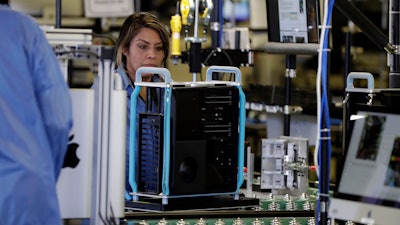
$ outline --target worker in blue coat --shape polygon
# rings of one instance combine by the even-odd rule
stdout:
[[[30,16],[14,11],[5,4],[0,4],[0,11],[0,165],[0,224],[16,224],[53,225],[62,224],[56,191],[56,183],[62,167],[68,143],[68,137],[72,124],[72,106],[68,88],[56,57],[42,30]]]
[[[121,28],[116,49],[116,53],[117,73],[121,76],[123,83],[123,87],[127,90],[128,98],[128,106],[127,113],[128,117],[127,132],[127,160],[129,159],[130,117],[130,98],[135,86],[134,86],[136,70],[141,67],[166,67],[169,53],[169,40],[170,36],[164,24],[160,22],[157,17],[147,12],[141,12],[132,14],[126,18]],[[160,93],[155,93],[154,89],[149,92],[151,96],[147,96],[148,93],[144,85],[140,91],[136,108],[136,119],[140,113],[146,111],[146,107],[150,106],[148,110],[154,112],[161,112],[162,108],[157,106],[162,107]],[[142,82],[158,82],[163,79],[157,75],[151,74],[142,74]],[[127,182],[126,186],[127,192],[131,192],[131,187]],[[128,181],[128,175],[129,161],[127,161],[127,181]],[[132,198],[127,194],[125,199],[129,200]],[[138,129],[136,129],[136,137],[138,137]]]

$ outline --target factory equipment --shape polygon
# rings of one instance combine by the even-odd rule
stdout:
[[[131,144],[130,149],[130,159],[129,182],[133,190],[133,202],[127,202],[128,207],[137,208],[145,208],[158,206],[157,210],[175,209],[183,206],[182,200],[190,202],[199,200],[198,205],[184,204],[185,208],[192,207],[204,207],[204,203],[211,204],[207,207],[229,207],[250,204],[258,205],[258,200],[252,198],[248,203],[239,196],[239,190],[243,182],[243,170],[239,169],[244,167],[244,138],[245,96],[240,86],[241,72],[235,67],[214,67],[207,69],[207,80],[202,82],[171,82],[168,69],[143,67],[138,70],[136,77],[134,96],[138,96],[141,86],[156,88],[163,103],[156,113],[148,111],[140,114],[138,123],[139,127],[138,137],[132,132],[130,143],[135,143],[138,139],[139,145]],[[235,74],[235,82],[228,82],[212,80],[212,72],[229,72]],[[141,82],[141,73],[157,73],[164,77],[164,82]],[[213,203],[215,198],[208,198],[205,202],[203,197],[211,196],[230,196],[229,204]],[[132,113],[135,115],[137,97],[133,97],[131,104]],[[135,116],[131,116],[131,124],[136,124]],[[156,138],[149,145],[149,135]]]
[[[115,184],[125,184],[125,158],[126,108],[126,91],[122,89],[122,82],[119,76],[113,73],[114,67],[113,58],[114,48],[109,46],[95,46],[91,44],[91,30],[57,29],[50,28],[44,30],[47,37],[54,50],[65,76],[66,82],[68,82],[68,65],[72,60],[82,59],[86,60],[94,76],[93,88],[70,88],[73,107],[73,117],[74,123],[70,136],[69,144],[63,168],[57,183],[57,189],[62,219],[85,219],[90,218],[90,224],[105,224],[113,222],[117,223],[124,215],[124,186]]]
[[[139,223],[143,225],[154,224],[160,225],[171,224],[176,224],[180,225],[187,224],[205,225],[203,224],[225,225],[229,224],[236,225],[252,224],[253,225],[317,225],[311,213],[307,212],[280,212],[282,213],[276,212],[271,213],[265,212],[256,212],[230,211],[223,211],[221,212],[207,214],[207,211],[200,214],[196,212],[189,212],[194,214],[189,217],[181,215],[166,215],[168,218],[160,218],[160,215],[153,214],[149,215],[144,214],[134,215],[130,217],[134,223]],[[231,214],[235,213],[236,217]]]
[[[193,81],[196,81],[197,73],[201,73],[201,60],[200,56],[201,50],[201,43],[206,41],[207,39],[199,35],[199,29],[200,21],[203,28],[203,34],[207,34],[207,30],[210,20],[210,15],[213,9],[213,4],[212,0],[185,0],[178,2],[177,12],[171,19],[172,41],[172,52],[171,56],[174,64],[177,64],[178,59],[181,55],[180,50],[180,29],[182,24],[185,35],[185,41],[190,42],[190,56],[188,57],[189,63],[190,71],[193,75]],[[189,36],[189,32],[193,24],[193,36],[191,37]]]
[[[262,139],[262,151],[261,174],[261,182],[260,186],[261,190],[267,190],[276,195],[282,195],[299,196],[302,194],[307,193],[309,186],[308,174],[309,170],[308,161],[308,140],[304,138],[300,138],[283,136],[279,139]]]
[[[237,67],[244,66],[253,66],[253,52],[250,51],[249,37],[247,28],[224,28],[222,17],[222,0],[183,0],[177,2],[176,14],[171,17],[170,24],[172,33],[171,56],[172,62],[176,65],[180,59],[182,63],[188,63],[190,72],[193,76],[193,81],[197,81],[197,74],[201,72],[201,67],[214,65],[223,66],[233,66]],[[209,31],[207,29],[211,29],[212,42],[211,44],[212,48],[202,48],[201,44],[207,41],[205,34]],[[185,49],[181,52],[180,43],[180,33],[183,28],[184,33]],[[198,33],[202,30],[203,37]],[[189,50],[186,43],[190,43]]]
[[[284,115],[284,131],[283,135],[290,136],[290,125],[291,113],[293,112],[291,104],[291,80],[296,77],[296,57],[301,54],[314,55],[318,53],[319,30],[318,27],[320,23],[319,2],[314,0],[301,1],[293,0],[280,1],[276,0],[267,0],[267,7],[268,36],[269,42],[265,45],[266,52],[273,53],[286,54],[285,88],[285,103],[283,111]]]
[[[340,179],[329,207],[329,214],[332,220],[349,221],[365,224],[398,224],[399,219],[399,201],[397,197],[400,193],[398,178],[400,173],[398,169],[399,142],[400,130],[398,125],[400,121],[400,108],[397,103],[400,98],[400,89],[374,89],[374,77],[370,73],[352,72],[347,77],[346,97],[344,103],[344,139],[344,159]],[[367,88],[356,87],[355,80],[366,80],[368,84]]]
[[[200,179],[194,178],[192,172],[200,167],[191,167],[193,161],[186,158],[194,158],[199,159],[195,163],[202,162],[217,165],[214,161],[204,157],[202,150],[195,150],[193,154],[188,156],[184,150],[189,149],[187,140],[177,138],[200,128],[195,127],[191,131],[173,133],[166,139],[181,142],[173,147],[174,151],[169,155],[164,152],[164,146],[171,145],[162,138],[158,144],[161,151],[155,152],[158,156],[156,165],[149,161],[140,161],[133,176],[139,178],[137,183],[138,191],[132,194],[140,200],[161,199],[161,208],[167,209],[176,198],[182,199],[187,197],[195,199],[194,196],[207,197],[216,195],[217,196],[228,194],[235,197],[231,199],[236,200],[241,177],[240,172],[236,173],[235,166],[240,166],[241,161],[240,148],[237,153],[231,152],[213,156],[213,159],[227,157],[223,159],[233,163],[224,168],[228,173],[221,175],[222,181],[229,184],[226,186],[222,185],[214,187],[207,186],[215,177],[204,176]],[[282,137],[282,139],[262,140],[266,146],[265,153],[262,183],[264,189],[270,189],[278,194],[289,193],[295,193],[295,195],[301,195],[307,187],[303,185],[306,184],[308,166],[305,159],[307,154],[302,150],[306,149],[307,141],[303,139],[299,142]],[[232,57],[238,51],[231,51],[218,47],[209,50],[201,49],[202,39],[196,34],[192,37],[188,37],[190,28],[196,17],[203,22],[203,30],[213,18],[209,17],[214,5],[208,1],[182,1],[179,12],[171,19],[171,30],[177,37],[173,42],[174,47],[180,38],[180,33],[183,25],[187,37],[185,41],[191,42],[191,50],[182,54],[178,48],[172,48],[175,59],[181,58],[185,62],[189,62],[191,66],[191,72],[196,73],[202,64],[226,64],[225,60],[219,61],[222,57],[227,59],[228,64],[236,66],[251,65],[252,55],[247,51],[243,51],[236,57]],[[108,130],[107,126],[116,122],[109,121],[110,117],[105,110],[89,103],[95,101],[106,102],[105,107],[109,104],[115,104],[112,96],[124,92],[118,89],[118,78],[113,78],[108,68],[112,68],[113,63],[109,62],[111,50],[104,47],[96,47],[70,43],[66,45],[56,45],[55,50],[61,60],[62,67],[66,70],[66,63],[72,58],[76,57],[80,58],[88,56],[94,62],[90,63],[96,74],[96,83],[102,84],[87,96],[91,116],[95,112],[95,118],[102,120],[98,130]],[[380,118],[384,114],[385,120],[397,122],[398,107],[394,104],[398,101],[398,91],[394,89],[382,90],[376,90],[369,84],[368,89],[353,89],[348,85],[348,95],[346,99],[345,118],[345,132],[351,132],[355,126],[360,132],[362,126],[350,120],[350,115],[357,115],[365,117],[367,113],[374,118]],[[234,102],[240,104],[240,92],[235,83],[215,83],[208,78],[206,83],[197,82],[185,83],[169,83],[157,88],[168,90],[171,88],[171,103],[166,108],[172,109],[171,114],[181,112],[185,105],[179,101],[191,96],[196,100],[192,100],[207,110],[213,108],[206,104],[216,104],[221,102],[213,98],[210,102],[200,101],[200,97],[209,96],[215,94],[219,97],[230,99]],[[268,43],[265,50],[270,53],[288,54],[287,74],[288,86],[290,88],[290,79],[295,77],[295,54],[317,54],[318,45],[314,44],[300,46],[295,43],[285,43],[285,49],[281,48],[281,43]],[[390,43],[378,34],[374,40],[379,44],[384,43],[384,49],[389,52],[390,59],[389,64],[391,71],[390,78],[390,87],[397,87],[398,53],[397,44],[398,34],[393,34]],[[150,127],[157,125],[160,129],[154,132],[163,132],[164,128],[169,126],[172,130],[178,128],[186,127],[187,123],[178,119],[187,117],[186,115],[171,117],[173,121],[165,122],[162,115],[143,114],[140,118],[142,126]],[[98,217],[95,213],[99,210],[106,218],[118,217],[114,213],[115,208],[108,205],[95,206],[97,204],[104,204],[98,199],[108,195],[104,183],[99,183],[99,174],[95,174],[95,182],[99,189],[95,189],[96,194],[100,193],[101,197],[95,199],[91,205],[96,209],[90,212],[93,217]],[[216,144],[219,149],[229,145],[235,145],[240,143],[240,133],[230,133],[235,128],[243,123],[230,124],[229,139],[218,137],[224,140],[223,144]],[[100,144],[95,142],[94,150],[99,150],[102,158],[108,154],[105,146],[114,143],[103,133],[94,134],[93,139],[103,139]],[[267,111],[284,112],[286,116],[302,110],[291,106],[290,94],[284,107],[267,107]],[[361,222],[373,223],[377,221],[374,211],[367,211],[363,216]],[[154,169],[162,164],[163,170],[156,173],[156,182],[151,184],[153,177],[148,176],[150,172],[145,170],[150,167]],[[385,180],[383,189],[388,190],[389,195],[397,194],[397,187]],[[84,144],[80,143],[81,135],[74,131],[71,137],[71,146],[78,142],[82,149]],[[279,224],[284,220],[275,219],[249,221],[256,224],[266,223]],[[341,218],[343,215],[339,205],[339,209],[332,207],[331,212],[332,217]],[[221,103],[221,111],[231,111],[235,116],[242,113],[231,109],[232,105],[227,106]],[[338,1],[338,8],[343,11],[351,11],[351,7],[343,7],[348,1]],[[294,209],[293,203],[287,199],[278,199],[284,203],[287,210]],[[268,199],[268,206],[272,209],[283,208],[274,201]],[[83,96],[72,90],[73,101],[83,101]],[[353,147],[352,140],[348,139],[349,133],[346,133],[344,143],[347,147]],[[391,175],[396,174],[389,170],[396,166],[396,162],[390,162],[386,174]],[[206,149],[203,141],[196,141],[197,145],[192,149]],[[348,78],[365,78],[370,81],[371,75],[362,76],[351,74]],[[242,225],[243,220],[237,218],[224,221]],[[393,15],[398,13],[398,5],[392,2],[391,7]],[[216,120],[225,122],[223,113],[217,113]],[[226,30],[226,34],[233,37],[237,34],[236,30]],[[290,224],[298,224],[298,220],[288,219],[283,222]],[[136,152],[141,157],[148,157],[147,152]],[[96,155],[94,163],[103,165],[104,161],[99,162]],[[102,175],[106,174],[102,168],[97,167]],[[138,138],[142,141],[144,136],[142,131]],[[184,158],[184,164],[176,163],[182,159],[178,157]],[[392,21],[396,24],[398,19],[393,16]],[[320,192],[321,196],[326,197],[328,193]],[[383,199],[383,204],[386,208],[387,199]],[[392,159],[397,157],[392,149]],[[165,160],[172,160],[164,167]],[[84,189],[86,190],[91,186],[86,183]],[[138,87],[149,84],[138,83]],[[285,134],[290,134],[289,130],[285,128]],[[87,119],[80,118],[86,122],[92,122]],[[248,206],[249,201],[240,206]],[[85,218],[89,209],[85,208]],[[123,114],[117,118],[126,118]],[[87,39],[85,45],[92,41]],[[257,204],[252,200],[250,205]],[[182,225],[186,221],[178,221]],[[208,220],[216,223],[221,221]],[[91,172],[84,175],[89,177]],[[216,132],[211,129],[207,132]],[[83,36],[88,39],[88,34]],[[61,43],[65,44],[66,38]],[[114,85],[108,86],[113,81]],[[392,126],[391,131],[396,130]],[[192,183],[187,184],[188,179]],[[305,208],[309,208],[305,202]],[[342,217],[348,220],[350,217]],[[98,75],[104,73],[108,75]],[[383,136],[388,136],[385,132]],[[118,179],[118,183],[123,182]],[[384,211],[389,212],[394,209]],[[393,212],[398,212],[395,208]],[[205,174],[204,169],[201,173]],[[89,205],[86,201],[85,206]],[[366,199],[370,199],[368,195]]]
[[[291,79],[296,76],[296,55],[303,54],[318,54],[318,66],[316,87],[317,93],[317,110],[316,117],[317,127],[314,157],[314,161],[319,181],[319,192],[316,210],[316,220],[318,224],[327,224],[327,206],[329,202],[329,186],[331,145],[330,136],[330,117],[327,84],[329,43],[328,40],[331,14],[334,1],[324,1],[324,17],[320,24],[320,13],[319,1],[287,0],[281,1],[271,0],[267,2],[269,39],[273,41],[266,43],[265,50],[272,53],[286,54],[285,92],[284,121],[284,136],[291,136],[290,131],[291,107]],[[319,26],[321,23],[321,32],[319,32]],[[278,23],[274,23],[277,19]]]
[[[349,73],[346,78],[346,91],[343,107],[343,150],[344,160],[339,183],[329,206],[329,215],[332,220],[347,220],[365,224],[398,224],[398,198],[392,196],[398,196],[399,190],[394,177],[398,177],[397,164],[397,136],[399,132],[397,127],[399,108],[397,104],[399,97],[399,80],[398,71],[399,67],[398,46],[399,42],[398,21],[399,5],[398,1],[389,1],[389,38],[384,34],[361,13],[351,2],[338,0],[335,5],[343,14],[354,22],[367,36],[373,43],[388,54],[389,78],[389,89],[374,89],[374,78],[371,73],[355,72]],[[364,80],[368,83],[366,88],[356,87],[355,80]],[[369,179],[362,179],[365,174],[369,175]]]

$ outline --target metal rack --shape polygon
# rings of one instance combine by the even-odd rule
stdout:
[[[197,198],[213,196],[221,196],[232,195],[234,200],[239,200],[239,190],[243,182],[243,170],[239,169],[237,175],[237,180],[236,189],[232,192],[210,193],[180,194],[171,194],[170,187],[170,181],[171,151],[170,153],[171,139],[170,133],[171,127],[171,96],[174,87],[205,87],[232,86],[237,88],[239,95],[239,106],[238,149],[237,154],[238,160],[237,168],[243,168],[244,164],[244,138],[245,116],[245,96],[241,86],[241,73],[239,69],[235,67],[213,66],[207,70],[206,81],[196,82],[175,82],[171,80],[171,76],[168,70],[164,68],[160,68],[142,67],[137,70],[136,77],[135,88],[131,100],[131,125],[129,177],[129,182],[133,190],[131,194],[133,197],[133,202],[138,202],[140,197],[144,197],[148,199],[160,199],[162,205],[168,205],[171,199],[184,198],[189,198],[193,199]],[[163,109],[164,108],[163,116],[161,121],[163,129],[162,138],[162,168],[160,169],[161,175],[161,193],[144,193],[139,191],[137,180],[137,159],[134,158],[138,152],[136,144],[137,139],[135,130],[137,126],[136,113],[137,98],[139,95],[140,89],[145,86],[150,87],[162,88],[164,95]],[[212,80],[212,74],[216,72],[229,73],[235,73],[235,81],[222,81]],[[161,75],[165,78],[163,82],[142,82],[142,74],[149,73]]]

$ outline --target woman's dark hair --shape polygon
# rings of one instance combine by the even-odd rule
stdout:
[[[129,48],[130,43],[133,38],[137,35],[142,28],[148,28],[153,29],[158,32],[162,41],[163,45],[164,56],[163,63],[166,68],[167,64],[167,61],[169,53],[169,41],[170,35],[165,26],[157,17],[150,13],[146,12],[138,12],[140,13],[135,13],[126,18],[121,28],[117,42],[116,51],[116,61],[117,67],[122,64],[126,62],[126,58],[123,54],[124,48]]]

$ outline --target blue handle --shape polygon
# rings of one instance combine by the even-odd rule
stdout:
[[[241,81],[241,72],[237,67],[227,66],[211,66],[207,69],[206,74],[206,81],[211,81],[212,79],[212,73],[215,72],[232,73],[236,74],[235,75],[235,81],[240,83]]]
[[[374,89],[374,78],[372,74],[367,72],[352,72],[348,74],[347,79],[347,84],[346,88],[354,88],[354,79],[366,79],[368,82],[368,89]]]
[[[169,70],[165,68],[151,67],[141,67],[136,71],[135,78],[135,82],[142,82],[142,74],[148,73],[162,75],[164,78],[165,83],[170,83],[171,81],[171,76]]]

